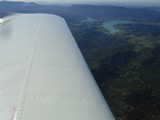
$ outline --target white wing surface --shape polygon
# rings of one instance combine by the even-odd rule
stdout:
[[[114,118],[98,87],[87,66],[79,50],[73,37],[70,32],[68,27],[64,19],[55,15],[35,14],[23,14],[21,15],[17,15],[10,20],[4,24],[0,24],[0,120],[114,120]]]

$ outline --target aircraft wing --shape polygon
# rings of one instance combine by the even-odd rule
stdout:
[[[9,21],[3,23],[3,19],[0,25],[0,120],[115,120],[97,85],[85,62],[69,29],[64,19],[60,17],[55,15],[39,14],[21,14],[11,18]]]

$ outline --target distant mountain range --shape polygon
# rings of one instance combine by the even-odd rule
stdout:
[[[5,1],[1,2],[0,3],[0,12],[2,17],[4,15],[2,14],[15,13],[45,13],[56,14],[61,16],[68,20],[70,19],[81,20],[80,18],[90,17],[93,18],[98,18],[96,17],[102,18],[102,19],[107,17],[109,19],[123,19],[125,18],[134,20],[134,19],[136,20],[137,18],[143,20],[154,20],[152,21],[160,20],[160,16],[158,11],[154,11],[153,9],[140,8],[126,7],[110,6],[106,5],[75,5],[67,6],[48,4],[47,5],[39,4],[32,2],[28,3],[22,2],[9,2]]]
[[[160,12],[160,7],[149,7],[149,9]]]

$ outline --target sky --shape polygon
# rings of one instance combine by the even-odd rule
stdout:
[[[33,2],[54,2],[58,3],[56,2],[61,3],[94,3],[95,2],[100,3],[107,2],[112,3],[110,2],[119,3],[134,3],[139,4],[137,3],[142,4],[144,3],[149,4],[153,4],[160,5],[160,0],[9,0],[7,1],[20,1],[31,2],[35,1]],[[0,0],[0,1],[4,1],[4,0]],[[5,0],[6,2],[7,0]]]

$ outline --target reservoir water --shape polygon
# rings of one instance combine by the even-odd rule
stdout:
[[[115,20],[113,21],[107,21],[102,24],[103,27],[111,33],[113,33],[111,34],[119,32],[119,28],[118,30],[115,26],[119,24],[128,24],[135,23],[133,21],[121,20]]]

